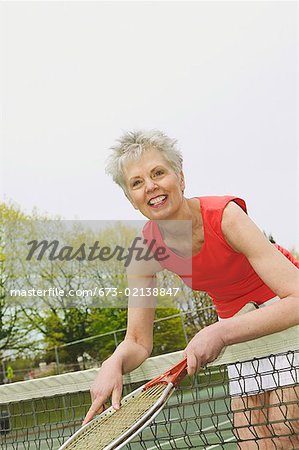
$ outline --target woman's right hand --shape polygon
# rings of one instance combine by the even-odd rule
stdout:
[[[105,403],[110,396],[112,399],[112,407],[117,410],[120,408],[120,403],[122,392],[123,383],[122,376],[122,365],[120,359],[116,358],[113,356],[106,360],[102,365],[90,389],[92,404],[83,422],[83,426],[87,423],[97,414],[101,413],[105,408]]]

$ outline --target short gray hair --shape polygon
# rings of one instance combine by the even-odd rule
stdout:
[[[162,155],[176,173],[181,173],[183,159],[181,153],[176,146],[177,141],[168,137],[166,134],[161,131],[153,129],[145,131],[141,130],[124,133],[117,141],[115,145],[111,147],[112,152],[107,162],[106,171],[107,174],[112,176],[113,180],[126,192],[127,190],[124,173],[124,168],[127,162],[137,160],[147,151],[151,149],[156,149],[160,151]]]

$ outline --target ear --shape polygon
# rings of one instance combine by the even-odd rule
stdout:
[[[181,191],[184,191],[185,189],[185,179],[183,171],[181,171],[178,176],[179,178],[180,185],[181,189]]]

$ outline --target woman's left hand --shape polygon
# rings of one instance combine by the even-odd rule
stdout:
[[[184,354],[187,358],[187,370],[189,375],[193,375],[208,363],[216,359],[225,345],[222,333],[223,328],[221,322],[216,323],[206,327],[200,331],[194,336],[185,349]]]

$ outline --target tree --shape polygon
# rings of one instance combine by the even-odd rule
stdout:
[[[86,258],[77,258],[67,261],[54,258],[33,258],[30,262],[30,271],[26,270],[24,262],[22,269],[26,286],[30,288],[37,287],[43,292],[48,293],[50,288],[57,287],[61,293],[50,299],[48,294],[39,297],[39,306],[24,307],[23,311],[26,321],[40,334],[42,346],[47,350],[58,347],[60,362],[67,364],[77,364],[77,358],[88,350],[89,354],[98,360],[103,360],[113,351],[115,344],[113,337],[99,350],[93,341],[81,342],[71,345],[72,341],[81,341],[95,334],[105,324],[104,330],[108,331],[125,326],[124,318],[127,313],[119,307],[126,308],[127,299],[125,295],[114,297],[109,291],[113,286],[122,291],[127,287],[124,266],[122,262],[115,259],[104,261],[100,259],[89,260],[86,253]],[[31,228],[31,236],[39,243],[44,235],[54,236],[57,242],[65,244],[64,251],[71,253],[68,249],[91,248],[96,241],[100,247],[109,245],[112,249],[116,245],[126,248],[131,240],[133,232],[120,224],[98,231],[78,223],[71,227],[59,221],[55,223],[46,223],[46,229]],[[55,358],[52,350],[44,356],[48,360]],[[71,297],[67,294],[71,291],[76,294]]]
[[[0,354],[9,349],[19,349],[24,348],[25,342],[24,343],[25,333],[20,323],[21,308],[11,300],[9,293],[9,289],[15,286],[15,277],[11,275],[9,268],[8,257],[8,243],[12,229],[16,223],[25,223],[29,218],[15,206],[11,204],[7,205],[3,203],[0,203],[0,215],[1,219],[0,226]]]
[[[181,314],[180,309],[171,307],[173,308],[158,308],[156,312],[156,317],[157,321],[154,325],[154,345],[152,354],[155,355],[172,352],[184,349],[187,345],[184,327],[184,316],[179,315]],[[160,320],[172,316],[176,316],[178,317],[169,318],[166,320]]]

